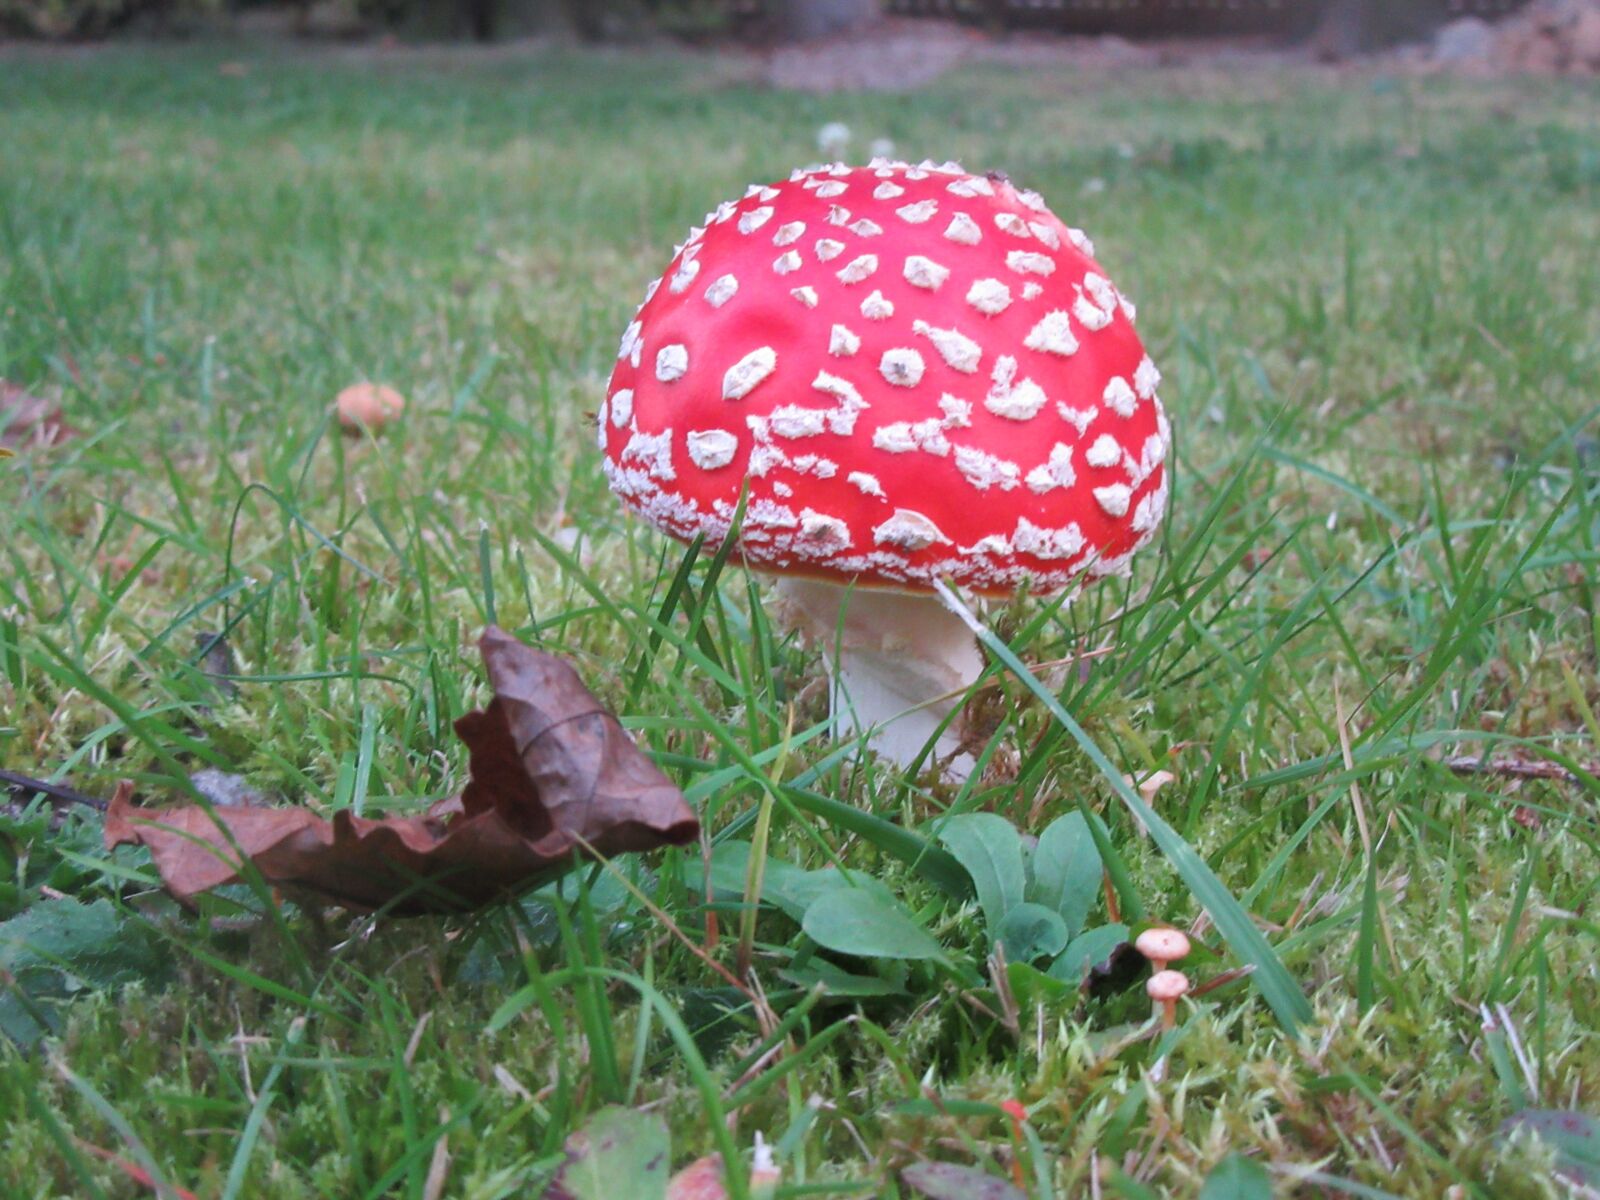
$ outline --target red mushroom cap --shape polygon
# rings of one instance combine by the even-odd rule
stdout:
[[[1055,217],[1035,192],[1019,191],[999,175],[969,175],[957,166],[874,161],[868,167],[813,167],[719,207],[677,253],[625,332],[598,426],[608,480],[624,502],[662,530],[684,540],[727,533],[745,479],[750,490],[739,550],[748,565],[843,582],[924,590],[943,577],[983,594],[1063,589],[1079,574],[1116,573],[1153,536],[1166,507],[1170,429],[1154,391],[1160,377],[1133,328],[1133,307],[1100,271],[1087,238]]]

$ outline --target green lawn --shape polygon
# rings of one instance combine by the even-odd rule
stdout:
[[[674,1163],[764,1135],[779,1146],[788,1195],[895,1195],[901,1166],[929,1156],[1012,1175],[1011,1098],[1031,1113],[1020,1163],[1034,1195],[1085,1196],[1186,1196],[1232,1150],[1269,1165],[1279,1195],[1555,1197],[1548,1153],[1496,1137],[1522,1106],[1600,1111],[1600,785],[1595,781],[1600,530],[1600,90],[1573,82],[1456,82],[1367,75],[968,71],[909,96],[820,98],[762,90],[708,60],[669,56],[272,55],[196,48],[0,54],[0,376],[61,402],[81,437],[0,466],[0,765],[106,796],[125,777],[151,802],[181,798],[187,772],[217,766],[290,803],[411,812],[466,778],[450,722],[484,697],[473,640],[489,619],[572,659],[695,801],[712,842],[749,840],[767,809],[772,859],[868,871],[915,911],[946,960],[878,967],[883,996],[814,998],[786,979],[813,951],[779,908],[761,910],[753,957],[775,1042],[743,996],[680,941],[711,944],[698,849],[620,863],[650,907],[602,873],[471,919],[261,916],[258,897],[238,888],[194,918],[162,898],[143,852],[103,853],[92,811],[52,830],[47,808],[0,811],[1,1024],[0,1172],[5,1197],[132,1196],[141,1190],[72,1139],[118,1153],[202,1197],[538,1196],[581,1120],[608,1102],[647,1106],[671,1125]],[[1092,234],[1115,281],[1137,301],[1177,435],[1174,515],[1156,550],[1066,608],[1025,600],[987,619],[1036,679],[997,662],[981,701],[1015,752],[962,791],[853,760],[817,733],[816,656],[770,632],[744,572],[694,565],[699,621],[663,613],[683,552],[623,515],[602,480],[589,423],[636,296],[707,208],[815,157],[815,130],[831,119],[909,154],[1007,170]],[[896,854],[886,825],[824,819],[807,795],[837,799],[920,836],[952,812],[993,811],[1034,832],[1079,807],[1103,818],[1124,917],[1195,926],[1194,857],[1164,855],[1039,693],[1052,693],[1119,773],[1175,772],[1155,807],[1247,910],[1299,990],[1313,1015],[1289,1033],[1298,1002],[1235,980],[1186,1005],[1161,1072],[1139,976],[1003,1003],[989,985],[984,924],[928,856]],[[328,425],[332,395],[358,378],[387,379],[410,398],[406,422],[376,443],[342,440]],[[1452,773],[1443,759],[1492,753],[1500,760],[1566,764],[1570,782]],[[1240,966],[1243,941],[1202,920],[1197,982]],[[200,672],[199,644],[223,629],[237,661],[234,694]],[[743,907],[723,895],[712,956],[735,965]]]

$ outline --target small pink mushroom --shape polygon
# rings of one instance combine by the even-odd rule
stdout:
[[[1181,960],[1189,954],[1191,947],[1189,939],[1180,930],[1169,928],[1152,928],[1141,933],[1135,941],[1136,950],[1149,960],[1153,971],[1159,973],[1164,971],[1169,963]]]
[[[406,402],[399,392],[388,386],[364,381],[350,386],[341,391],[336,398],[335,409],[341,428],[348,434],[355,435],[364,431],[376,434],[402,414]]]
[[[1189,992],[1190,982],[1183,973],[1173,970],[1162,970],[1151,976],[1146,986],[1147,994],[1162,1009],[1162,1028],[1167,1031],[1175,1027],[1176,1020],[1176,1003]]]

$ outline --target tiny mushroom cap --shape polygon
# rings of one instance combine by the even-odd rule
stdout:
[[[1163,970],[1152,975],[1146,985],[1147,994],[1154,1001],[1165,1004],[1170,1004],[1183,997],[1189,990],[1189,981],[1183,973],[1175,970]]]
[[[1139,953],[1152,962],[1163,966],[1167,963],[1180,960],[1188,955],[1191,948],[1189,940],[1181,931],[1169,928],[1153,928],[1140,933],[1135,942],[1135,947]]]
[[[608,481],[624,503],[662,530],[684,541],[727,534],[744,485],[749,488],[738,553],[751,566],[834,582],[928,593],[942,579],[985,595],[1060,591],[1081,575],[1124,573],[1133,553],[1153,538],[1167,505],[1170,429],[1155,391],[1160,378],[1133,327],[1134,309],[1093,260],[1089,239],[1000,175],[969,174],[954,163],[920,165],[877,159],[865,167],[817,166],[723,204],[681,246],[625,331],[598,424]]]
[[[335,409],[341,427],[348,433],[358,433],[364,430],[376,433],[401,415],[405,406],[405,400],[398,391],[386,385],[361,381],[344,389],[336,396]]]

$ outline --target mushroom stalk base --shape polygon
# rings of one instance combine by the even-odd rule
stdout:
[[[849,738],[870,730],[868,744],[878,753],[903,767],[913,762],[983,670],[984,660],[970,629],[934,597],[922,594],[845,587],[813,580],[782,579],[777,586],[777,616],[822,649],[829,676],[831,708],[836,737]],[[968,777],[975,762],[970,754],[961,753],[959,718],[939,734],[932,756],[945,764],[945,776],[959,781]]]

